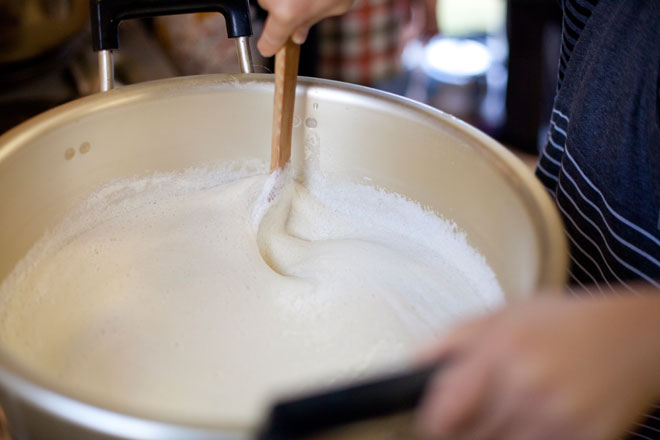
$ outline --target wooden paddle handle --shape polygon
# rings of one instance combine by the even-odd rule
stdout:
[[[270,172],[284,166],[289,160],[291,155],[291,145],[295,97],[300,51],[300,46],[294,43],[289,39],[283,48],[277,52],[275,62],[275,86],[272,139],[271,161]]]

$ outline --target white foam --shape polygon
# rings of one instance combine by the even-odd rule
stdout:
[[[255,425],[270,400],[279,394],[359,377],[406,362],[419,346],[460,318],[490,310],[503,303],[503,295],[491,270],[455,226],[402,196],[366,186],[330,179],[308,171],[304,183],[294,182],[290,170],[267,177],[256,164],[189,171],[113,182],[96,192],[73,214],[39,241],[0,287],[0,340],[20,361],[71,390],[112,405],[193,423]]]

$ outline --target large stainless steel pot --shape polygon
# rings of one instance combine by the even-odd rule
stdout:
[[[321,170],[405,194],[456,223],[467,235],[469,242],[484,255],[510,298],[528,295],[543,287],[560,287],[564,281],[567,259],[561,224],[552,202],[527,167],[492,139],[458,120],[426,106],[382,92],[341,83],[303,78],[299,84],[293,145],[293,161],[300,161],[306,145],[319,145]],[[81,99],[43,114],[0,137],[0,279],[4,278],[43,232],[100,185],[112,179],[160,171],[176,171],[189,167],[213,165],[233,160],[256,159],[268,163],[273,85],[271,75],[231,75],[180,78],[136,85]],[[0,346],[0,399],[16,439],[182,439],[215,438],[242,431],[242,427],[179,425],[176,420],[155,420],[114,408],[102,401],[84,401],[17,364]]]

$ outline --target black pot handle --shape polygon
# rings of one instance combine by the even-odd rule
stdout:
[[[90,13],[92,26],[93,46],[95,51],[119,49],[118,28],[120,22],[127,19],[200,12],[218,12],[224,15],[229,38],[252,36],[252,32],[248,0],[90,0]]]
[[[119,48],[118,27],[121,21],[127,19],[200,12],[219,12],[225,17],[228,36],[235,39],[240,68],[242,73],[253,73],[253,67],[248,38],[252,33],[249,4],[247,0],[90,0],[90,14],[92,27],[93,47],[99,54],[99,76],[100,90],[104,92],[114,88],[114,65],[112,51]]]

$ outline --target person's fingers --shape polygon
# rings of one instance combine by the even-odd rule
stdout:
[[[268,57],[274,55],[286,42],[291,36],[296,44],[301,44],[306,38],[310,27],[324,18],[345,13],[352,6],[352,0],[258,0],[262,8],[268,12],[265,26],[257,46],[262,55]]]
[[[425,438],[434,439],[461,436],[462,432],[472,430],[475,421],[481,413],[487,399],[489,375],[489,370],[480,358],[465,360],[460,360],[446,369],[438,372],[427,389],[417,414],[417,427],[419,431]]]
[[[269,16],[266,21],[263,33],[258,43],[258,48],[263,56],[272,56],[284,45],[290,36],[293,42],[300,45],[304,43],[308,35],[311,26],[321,19],[316,17],[301,23],[296,20],[294,26],[285,25],[278,21],[277,17],[273,17]]]
[[[510,402],[502,401],[501,383],[491,368],[487,389],[483,389],[483,399],[481,403],[479,412],[471,422],[473,422],[462,427],[461,436],[466,439],[495,440],[505,439],[510,440],[509,431],[511,427],[510,412],[511,407]],[[535,436],[529,436],[528,438],[535,438]]]
[[[286,23],[279,20],[276,16],[269,15],[267,19],[261,36],[257,45],[259,52],[265,57],[273,56],[286,42],[289,37],[294,31],[295,27],[292,23]]]
[[[428,364],[438,360],[454,352],[460,351],[463,346],[479,337],[493,321],[496,315],[491,315],[461,324],[456,327],[444,338],[422,349],[417,355],[415,360],[417,364],[422,365]]]
[[[302,45],[306,40],[309,33],[310,28],[308,27],[300,27],[295,31],[291,37],[292,41],[298,45]]]
[[[309,27],[322,18],[322,11],[317,11],[302,1],[288,0],[289,1],[275,0],[259,0],[259,2],[264,9],[268,11],[268,16],[261,37],[258,42],[258,48],[262,55],[267,57],[275,54],[286,42],[290,37],[294,37],[294,42],[301,44],[306,38]]]

